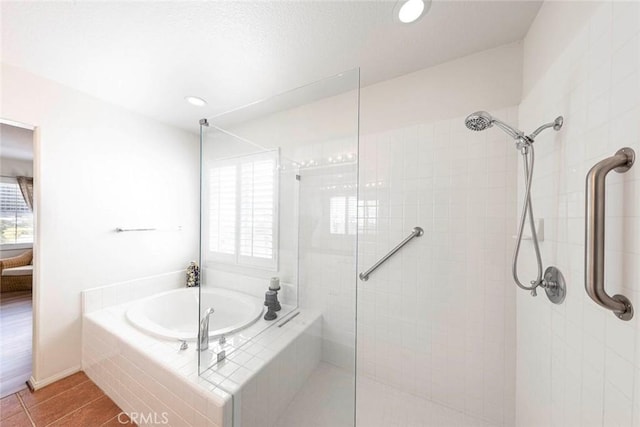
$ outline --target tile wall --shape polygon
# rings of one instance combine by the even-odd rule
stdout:
[[[354,160],[340,164],[306,168],[301,168],[300,206],[300,307],[320,310],[323,314],[323,339],[322,360],[347,370],[353,374],[355,359],[356,292],[356,212],[349,212],[349,199],[354,205],[357,194],[357,165]],[[316,145],[317,158],[326,159],[355,154],[354,139],[334,141]]]
[[[461,116],[450,120],[422,124],[363,136],[360,147],[360,199],[370,207],[359,213],[363,228],[359,236],[359,271],[365,270],[418,226],[425,230],[424,236],[414,240],[364,282],[358,283],[358,341],[359,373],[400,390],[441,404],[497,425],[513,425],[515,380],[515,288],[510,277],[510,262],[515,231],[517,153],[508,137],[496,129],[478,133],[467,130]],[[511,123],[517,124],[517,108],[507,108],[491,112]]]
[[[637,165],[625,174],[612,173],[607,177],[606,289],[609,294],[622,293],[632,300],[637,313],[631,321],[623,322],[590,300],[584,290],[584,226],[585,176],[593,165],[626,145],[640,153],[640,5],[636,2],[604,2],[571,38],[563,51],[549,62],[551,66],[539,76],[520,106],[519,119],[522,128],[531,129],[559,114],[564,115],[565,125],[561,132],[541,135],[536,142],[537,154],[533,199],[538,216],[546,219],[545,242],[541,245],[545,265],[557,265],[563,272],[567,281],[568,293],[564,305],[551,305],[544,297],[532,298],[524,292],[517,293],[517,426],[635,426],[640,425],[640,264],[640,169]],[[545,52],[527,50],[525,41],[525,63],[540,60]],[[555,28],[538,28],[543,34],[530,34],[526,37],[545,37],[546,32],[553,35]],[[544,4],[541,15],[555,6]]]
[[[151,276],[139,279],[132,280],[86,290],[81,293],[82,305],[82,313],[86,314],[106,308],[125,303],[134,300],[185,286],[186,280],[186,270],[180,270],[174,272]]]

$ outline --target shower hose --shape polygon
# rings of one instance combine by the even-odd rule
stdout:
[[[533,209],[531,199],[531,189],[534,166],[534,148],[532,144],[528,144],[521,149],[524,167],[525,193],[522,212],[520,218],[517,236],[517,240],[513,257],[512,268],[512,272],[513,278],[518,287],[531,292],[532,296],[536,296],[536,287],[542,284],[542,271],[543,267],[540,252],[538,240],[533,213]],[[517,269],[518,258],[522,240],[524,227],[526,221],[527,213],[528,213],[530,228],[536,256],[538,273],[536,280],[530,282],[531,286],[524,285],[519,279]]]

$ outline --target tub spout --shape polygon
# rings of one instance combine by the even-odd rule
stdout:
[[[198,338],[198,350],[201,351],[207,350],[209,346],[209,319],[210,315],[214,313],[214,308],[210,307],[205,310],[203,318],[200,322]]]

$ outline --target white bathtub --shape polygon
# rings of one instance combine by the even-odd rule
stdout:
[[[196,340],[198,333],[198,288],[184,288],[161,293],[135,302],[127,309],[126,317],[132,324],[147,333],[160,338],[191,341]],[[264,307],[263,301],[249,295],[229,290],[217,288],[203,289],[201,294],[203,311],[209,307],[214,307],[214,313],[210,316],[209,331],[209,337],[213,338],[240,330],[252,324],[262,315]]]

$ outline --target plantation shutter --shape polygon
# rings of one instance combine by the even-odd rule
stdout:
[[[208,226],[209,252],[213,259],[237,264],[270,269],[277,269],[277,243],[278,151],[271,151],[216,162],[210,169]]]

